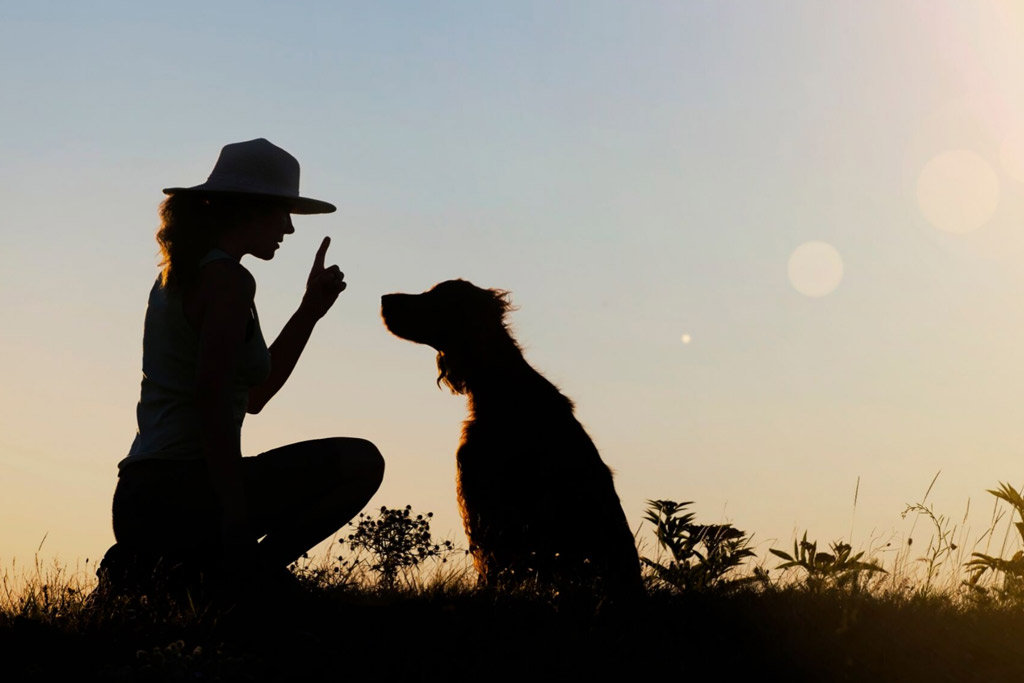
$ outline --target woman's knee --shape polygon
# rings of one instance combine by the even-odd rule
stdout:
[[[385,461],[378,448],[371,442],[365,439],[348,437],[339,437],[332,440],[332,449],[336,454],[341,465],[343,478],[356,478],[376,490],[382,482],[385,469]]]

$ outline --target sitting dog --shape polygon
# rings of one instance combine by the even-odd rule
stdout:
[[[389,294],[382,297],[382,318],[389,331],[401,338],[433,347],[437,351],[438,383],[468,397],[469,419],[465,422],[457,457],[457,496],[475,565],[484,584],[492,585],[534,577],[542,581],[597,586],[612,594],[635,594],[642,590],[637,549],[614,487],[611,474],[588,435],[574,415],[572,402],[526,362],[504,319],[511,307],[507,291],[479,288],[464,280],[449,280],[421,294]]]

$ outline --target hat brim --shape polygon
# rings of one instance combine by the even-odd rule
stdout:
[[[306,215],[332,213],[337,210],[336,206],[328,202],[310,198],[260,192],[251,192],[235,190],[226,190],[210,189],[201,185],[189,188],[165,188],[161,191],[168,196],[180,194],[250,196],[271,197],[284,200],[288,203],[290,214]]]

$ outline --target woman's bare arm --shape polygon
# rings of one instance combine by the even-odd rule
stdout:
[[[271,372],[266,381],[250,389],[247,412],[258,413],[283,385],[290,375],[307,343],[316,324],[331,307],[346,286],[343,275],[336,264],[325,268],[325,255],[331,240],[328,236],[322,243],[317,253],[307,281],[307,288],[299,307],[286,324],[269,349],[271,357]]]

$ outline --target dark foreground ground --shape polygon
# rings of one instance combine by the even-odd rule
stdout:
[[[305,600],[274,606],[258,598],[231,609],[178,608],[152,600],[53,602],[44,609],[0,613],[0,681],[243,681],[431,679],[465,677],[499,680],[605,679],[611,676],[643,681],[664,677],[725,681],[765,678],[792,681],[1024,681],[1024,610],[992,606],[956,606],[946,597],[894,598],[792,589],[692,595],[655,594],[632,606],[607,606],[588,594],[558,597],[484,592],[464,589],[394,593],[362,589],[311,590]]]

